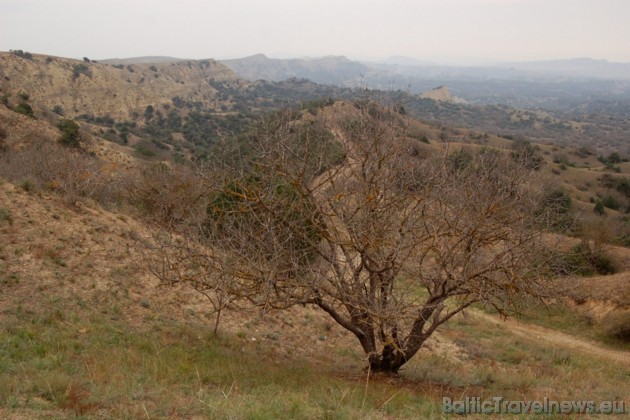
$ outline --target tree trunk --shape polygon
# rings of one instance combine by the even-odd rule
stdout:
[[[379,372],[391,374],[397,374],[399,370],[413,355],[408,355],[400,349],[397,348],[393,345],[389,344],[384,346],[380,354],[373,354],[369,356],[369,360],[370,370],[373,372]]]

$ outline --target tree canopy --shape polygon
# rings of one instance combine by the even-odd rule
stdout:
[[[225,154],[207,174],[208,187],[213,191],[204,221],[193,236],[195,246],[179,247],[177,258],[171,258],[163,246],[161,257],[170,260],[154,271],[164,280],[185,282],[268,309],[282,309],[297,304],[317,306],[358,339],[372,371],[397,372],[441,325],[474,303],[495,307],[502,315],[517,310],[520,295],[544,297],[551,293],[543,234],[553,223],[555,206],[539,212],[546,195],[533,181],[538,169],[512,158],[509,152],[484,149],[459,151],[454,159],[448,148],[415,150],[415,141],[406,136],[404,117],[369,103],[357,105],[352,112],[329,112],[327,120],[305,122],[287,114],[261,123],[239,150]]]

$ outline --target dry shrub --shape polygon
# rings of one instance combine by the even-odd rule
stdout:
[[[184,223],[194,223],[203,218],[206,204],[204,198],[207,192],[202,178],[196,175],[193,170],[183,167],[172,167],[164,163],[156,163],[128,176],[125,183],[126,197],[127,201],[141,211],[143,217],[147,217],[163,225],[170,226],[180,225]]]
[[[601,322],[607,335],[612,338],[626,343],[630,343],[630,310],[617,310],[611,312],[603,318]]]
[[[118,200],[120,193],[120,184],[115,168],[81,151],[70,150],[49,142],[39,141],[18,150],[8,150],[0,160],[0,175],[8,180],[28,186],[27,190],[44,189],[60,193],[69,201],[73,201],[81,197],[93,199],[103,204],[107,204]]]
[[[164,225],[176,225],[197,220],[204,215],[206,202],[202,199],[205,193],[203,180],[190,169],[182,167],[171,167],[163,163],[153,164],[144,168],[124,171],[115,164],[104,162],[81,150],[67,148],[51,142],[39,141],[18,150],[8,149],[0,158],[0,176],[20,185],[27,191],[46,190],[58,193],[70,204],[81,198],[90,198],[105,207],[128,205],[140,210],[141,215]]]

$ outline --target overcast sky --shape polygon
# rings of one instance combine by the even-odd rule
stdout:
[[[85,56],[95,59],[158,55],[186,58],[230,58],[262,53],[274,57],[345,55],[353,59],[380,59],[395,55],[442,62],[481,63],[496,61],[521,61],[589,57],[630,63],[630,0],[247,0],[0,0],[0,50],[20,49],[36,53],[78,58]]]

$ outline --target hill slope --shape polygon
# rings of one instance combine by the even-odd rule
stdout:
[[[33,55],[32,59],[22,58],[10,53],[1,52],[0,57],[0,73],[4,76],[0,83],[0,91],[7,99],[9,104],[16,104],[20,99],[26,98],[37,105],[43,110],[51,110],[57,106],[59,111],[69,116],[84,114],[96,116],[109,116],[117,120],[129,120],[134,115],[142,115],[148,105],[156,106],[163,104],[171,105],[174,97],[179,97],[185,101],[202,103],[205,108],[220,109],[221,102],[211,82],[238,83],[238,77],[226,67],[213,60],[207,60],[194,62],[186,61],[169,63],[121,65],[117,66],[38,55]]]

